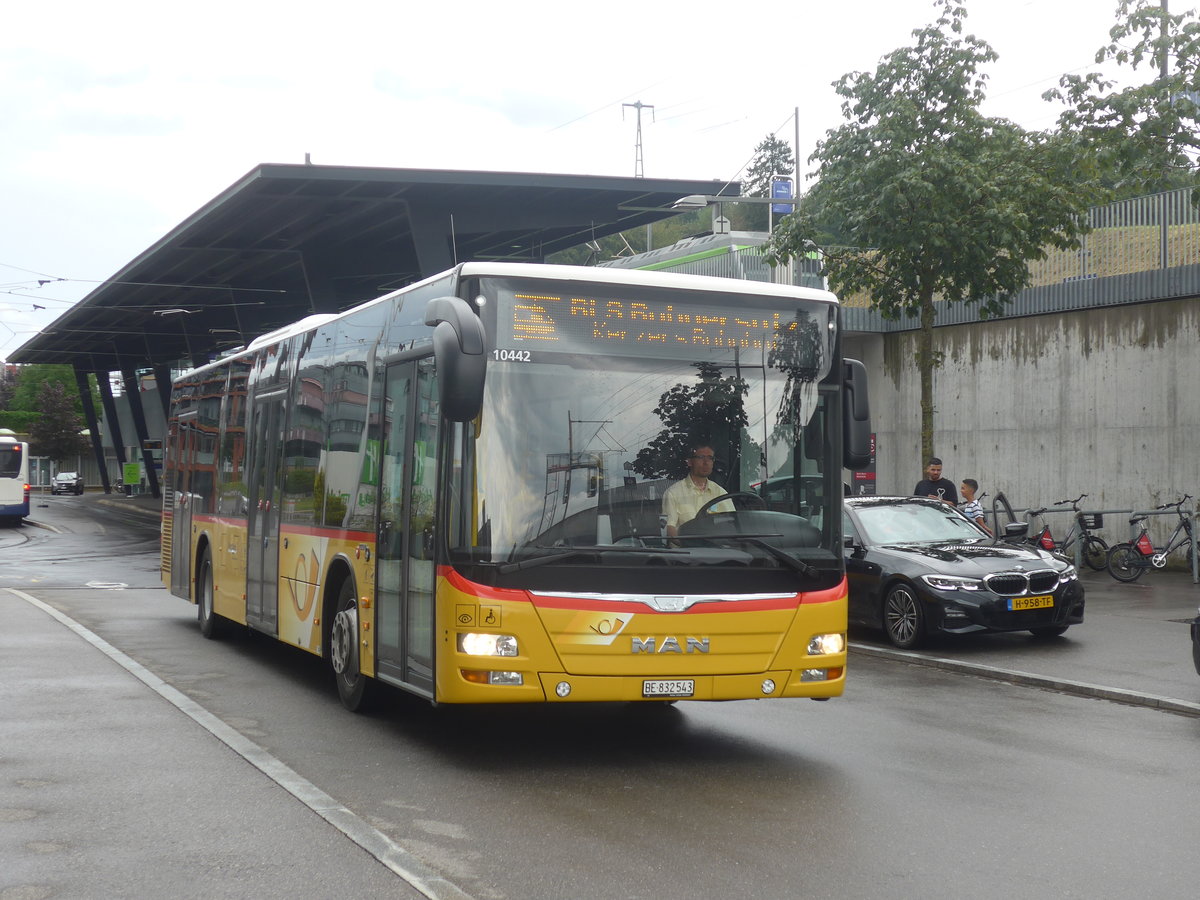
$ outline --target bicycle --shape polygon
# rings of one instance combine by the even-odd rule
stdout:
[[[1179,520],[1172,534],[1162,549],[1155,548],[1149,536],[1146,515],[1133,516],[1128,520],[1131,526],[1140,525],[1140,533],[1136,539],[1118,544],[1110,549],[1107,556],[1107,568],[1112,577],[1126,583],[1136,581],[1148,569],[1165,567],[1167,555],[1192,542],[1192,521],[1181,509],[1183,503],[1192,498],[1185,494],[1179,501],[1154,507],[1158,511],[1174,508]]]
[[[1055,541],[1048,524],[1043,521],[1041,531],[1026,539],[1026,543],[1066,556],[1077,543],[1082,542],[1082,558],[1085,564],[1096,571],[1102,571],[1106,568],[1109,548],[1104,540],[1093,533],[1091,529],[1100,527],[1101,520],[1098,515],[1084,514],[1079,507],[1079,501],[1086,498],[1088,494],[1081,494],[1078,498],[1071,500],[1054,501],[1054,506],[1071,506],[1074,513],[1072,524],[1065,538],[1060,542]],[[1028,511],[1027,515],[1030,519],[1041,517],[1048,509],[1044,507]]]

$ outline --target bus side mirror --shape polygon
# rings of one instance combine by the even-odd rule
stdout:
[[[468,304],[460,298],[449,296],[431,299],[426,307],[425,324],[434,327],[433,341],[441,410],[448,420],[458,422],[469,422],[477,417],[481,408],[486,372],[485,337],[483,323]]]
[[[843,467],[852,470],[863,469],[869,465],[871,456],[871,429],[865,365],[858,360],[844,359],[842,402],[843,442]]]

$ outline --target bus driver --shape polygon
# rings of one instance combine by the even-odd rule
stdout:
[[[663,512],[666,519],[666,533],[670,540],[678,535],[678,526],[693,519],[704,504],[726,493],[725,489],[709,478],[714,466],[714,451],[710,445],[698,444],[692,448],[685,461],[688,467],[688,475],[668,488],[663,495]],[[734,512],[732,501],[725,500],[715,506],[710,512]]]

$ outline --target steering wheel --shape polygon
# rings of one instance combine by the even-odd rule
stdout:
[[[745,492],[729,492],[721,495],[710,500],[700,507],[696,515],[696,519],[706,513],[714,506],[726,500],[731,500],[736,498],[753,501],[746,508],[763,509],[767,508],[766,500],[757,493]]]

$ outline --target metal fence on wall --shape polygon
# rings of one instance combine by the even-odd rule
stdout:
[[[1192,200],[1190,188],[1140,197],[1092,208],[1089,213],[1090,230],[1076,251],[1049,250],[1045,258],[1030,263],[1031,286],[1013,297],[1001,318],[1009,318],[1200,295],[1200,210]],[[906,331],[919,327],[916,317],[887,320],[869,307],[869,297],[843,297],[845,327],[850,330],[872,332]],[[964,324],[981,321],[977,307],[955,304],[939,309],[937,325]]]

